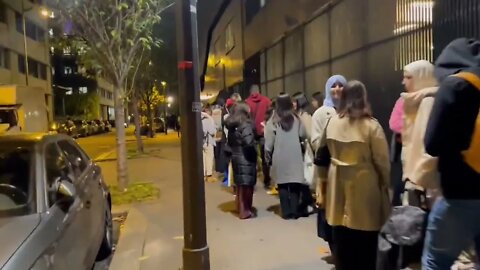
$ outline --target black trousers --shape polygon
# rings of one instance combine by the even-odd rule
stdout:
[[[334,226],[333,229],[334,249],[335,259],[336,257],[335,266],[336,270],[376,270],[376,259],[378,239],[378,232],[354,230],[343,226]]]
[[[264,178],[264,186],[265,188],[269,188],[271,184],[270,169],[270,168],[267,162],[266,163],[265,152],[265,141],[264,137],[260,137],[259,139],[258,137],[258,144],[260,148],[261,157],[262,161],[262,171]]]
[[[219,141],[218,143],[217,141],[215,148],[214,147],[215,167],[215,171],[219,173],[225,173],[228,167],[228,158],[225,153],[225,142],[223,141]]]
[[[302,203],[302,193],[304,185],[297,183],[289,183],[285,184],[279,184],[278,187],[282,217],[282,218],[287,219],[296,219],[302,216],[305,216],[305,212],[308,215],[306,207],[308,206]]]

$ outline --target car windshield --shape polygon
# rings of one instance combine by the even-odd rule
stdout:
[[[33,146],[28,144],[21,145],[14,143],[9,143],[7,146],[0,142],[0,217],[26,215],[31,214],[34,210],[34,186],[32,166]]]

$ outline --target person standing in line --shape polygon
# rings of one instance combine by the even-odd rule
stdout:
[[[252,85],[250,89],[250,96],[246,100],[246,102],[250,108],[256,136],[256,140],[261,150],[262,168],[264,180],[264,187],[266,190],[270,190],[271,186],[270,169],[265,161],[265,155],[264,148],[265,142],[264,133],[265,123],[264,121],[267,111],[271,105],[271,102],[269,98],[260,94],[260,89],[258,85]]]
[[[350,81],[343,90],[338,110],[338,115],[334,115],[327,123],[325,135],[320,139],[320,147],[327,147],[331,157],[328,171],[320,177],[326,187],[326,197],[325,201],[327,222],[333,229],[335,265],[337,270],[376,269],[377,238],[379,232],[390,212],[389,184],[390,180],[390,167],[388,146],[383,129],[377,120],[372,117],[365,86],[360,81]]]
[[[415,206],[427,209],[429,208],[426,201],[426,194],[432,195],[438,193],[439,185],[439,179],[437,167],[437,159],[429,155],[425,152],[425,146],[423,141],[428,121],[438,87],[438,83],[434,76],[434,65],[424,59],[410,63],[404,67],[404,77],[403,82],[406,92],[401,94],[403,101],[403,109],[402,142],[402,154],[403,172],[402,179],[405,183],[405,190],[403,193],[403,204]]]
[[[322,106],[324,99],[324,94],[323,96],[322,92],[319,91],[314,93],[313,92],[312,97],[311,105],[312,109],[311,114],[313,115],[314,112]]]
[[[312,117],[311,138],[311,142],[314,153],[318,152],[320,140],[324,133],[326,125],[329,119],[336,114],[336,106],[337,108],[344,86],[348,83],[344,76],[340,75],[333,75],[327,81],[325,87],[325,96],[322,106],[316,110]],[[316,189],[317,205],[319,206],[317,218],[317,232],[318,236],[328,242],[332,256],[326,258],[327,262],[332,262],[335,260],[334,251],[334,246],[331,226],[326,222],[325,211],[325,198],[326,188],[323,184],[327,181],[322,181],[318,178]],[[320,177],[321,173],[320,172],[325,169],[321,167],[316,167],[316,174]]]
[[[304,172],[305,176],[306,184],[302,186],[301,200],[303,205],[302,209],[309,209],[303,216],[307,216],[314,211],[315,207],[315,201],[312,196],[311,187],[315,188],[316,184],[316,178],[314,166],[313,162],[314,158],[313,150],[311,146],[311,138],[312,116],[308,111],[310,103],[304,93],[299,92],[293,95],[293,104],[294,110],[304,126],[306,130],[306,140],[302,143],[304,143],[303,151],[304,159]]]
[[[443,197],[438,198],[429,215],[422,261],[422,270],[449,270],[460,253],[474,243],[477,254],[480,254],[480,107],[480,41],[471,39],[461,38],[453,41],[446,47],[437,59],[435,66],[435,75],[440,84],[427,127],[424,140],[426,152],[432,156],[438,157],[438,166]]]
[[[203,155],[204,173],[205,181],[210,182],[214,182],[217,180],[213,177],[214,157],[214,148],[216,144],[215,138],[216,128],[215,123],[211,115],[210,107],[209,109],[207,106],[201,114],[201,118],[203,133]]]
[[[278,185],[281,210],[283,219],[296,219],[302,216],[306,211],[302,206],[300,202],[301,197],[302,185],[305,185],[303,166],[302,142],[306,139],[306,131],[301,121],[295,113],[293,109],[293,103],[291,98],[288,94],[284,94],[277,97],[276,102],[276,107],[273,117],[267,122],[265,130],[265,145],[266,161],[272,165],[272,169],[275,176],[275,180]]]
[[[254,217],[255,214],[252,207],[254,188],[256,184],[257,171],[256,166],[257,156],[253,124],[250,118],[250,110],[248,105],[242,102],[238,102],[234,107],[225,124],[229,131],[228,144],[231,150],[231,156],[233,168],[234,180],[236,188],[236,204],[240,219],[246,219]]]

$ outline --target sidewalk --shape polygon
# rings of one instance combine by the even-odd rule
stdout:
[[[316,217],[291,221],[284,221],[271,210],[278,208],[278,198],[267,195],[260,187],[254,197],[254,206],[259,210],[257,219],[241,221],[230,212],[234,209],[234,197],[222,189],[219,183],[206,184],[207,216],[207,229],[210,252],[211,269],[216,270],[329,270],[334,267],[325,263],[322,259],[327,246],[325,242],[316,237]],[[154,202],[128,206],[129,213],[111,268],[115,270],[155,270],[159,269],[174,270],[180,269],[182,265],[183,227],[181,160],[179,143],[166,140],[161,143],[160,151],[153,157],[142,157],[128,161],[130,182],[154,182],[160,189],[160,199]],[[115,161],[100,162],[105,177],[109,182],[116,180]]]

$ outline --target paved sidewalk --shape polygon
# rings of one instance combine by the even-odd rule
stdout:
[[[211,183],[206,185],[208,239],[210,250],[211,269],[216,270],[329,270],[334,267],[325,263],[322,259],[327,246],[325,242],[316,237],[316,222],[315,217],[293,221],[284,221],[272,211],[278,208],[278,199],[268,195],[260,188],[255,195],[254,204],[258,211],[257,219],[241,221],[230,212],[234,209],[234,197],[220,187],[220,183]],[[182,265],[183,232],[182,213],[182,186],[180,148],[178,142],[167,140],[163,142],[157,141],[162,144],[161,151],[152,157],[133,159],[129,160],[129,173],[131,181],[153,181],[160,189],[160,197],[158,201],[129,206],[130,213],[135,215],[128,217],[117,250],[111,269],[116,270],[155,270],[159,269],[174,270],[180,269]],[[100,162],[107,181],[116,181],[115,161]],[[134,260],[133,264],[121,263],[129,260]],[[140,248],[142,252],[135,251]]]

